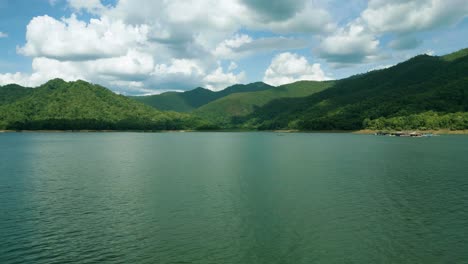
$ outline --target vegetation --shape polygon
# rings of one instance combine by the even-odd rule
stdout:
[[[167,92],[159,95],[145,96],[135,96],[131,98],[151,106],[159,110],[167,110],[181,112],[189,112],[213,101],[231,94],[266,90],[274,87],[261,82],[258,82],[245,85],[240,84],[234,85],[220,91],[216,92],[199,87],[193,90],[182,92]]]
[[[363,126],[369,129],[376,130],[411,130],[415,129],[420,130],[436,130],[440,129],[463,130],[468,128],[468,112],[444,113],[446,114],[430,111],[422,113],[388,118],[381,117],[373,120],[367,119],[364,120]]]
[[[366,128],[395,128],[400,127],[425,128],[436,112],[437,119],[456,118],[461,114],[468,112],[468,56],[457,56],[436,57],[421,55],[390,68],[371,72],[336,81],[333,86],[321,92],[302,98],[286,98],[275,100],[258,109],[253,113],[243,118],[241,122],[246,126],[259,129],[288,129],[311,130],[354,130]],[[395,121],[405,117],[409,123],[411,118],[415,116],[426,119],[428,123],[396,125]],[[438,127],[463,129],[458,121],[456,127],[443,122]],[[446,57],[455,58],[447,61]]]
[[[374,130],[447,129],[457,130],[468,129],[468,48],[442,57],[421,55],[387,69],[378,70],[340,80],[323,82],[303,81],[276,87],[261,83],[231,86],[217,93],[201,88],[182,93],[171,92],[155,96],[129,98],[114,93],[101,86],[82,81],[68,82],[58,79],[52,80],[37,88],[26,88],[16,85],[0,86],[0,129],[29,130],[47,129],[60,130],[156,130],[237,128],[266,130],[285,129],[308,130],[347,130],[370,129]],[[162,112],[154,108],[180,110],[180,112]]]
[[[31,88],[27,88],[20,86],[16,84],[8,84],[10,85],[0,86],[0,106],[6,104],[13,102],[25,96],[29,95],[32,90]]]
[[[294,83],[272,88],[264,91],[237,93],[229,95],[209,103],[195,110],[194,114],[218,124],[222,127],[232,127],[239,123],[236,119],[243,120],[240,117],[250,114],[260,107],[276,99],[283,98],[298,97],[302,97],[322,91],[333,85],[333,82],[300,81]]]
[[[82,81],[70,82],[65,82],[59,79],[54,79],[35,89],[29,89],[26,96],[20,97],[11,103],[0,106],[0,129],[23,130],[81,130],[85,129],[108,130],[165,130],[210,128],[211,125],[201,120],[188,115],[174,112],[161,112],[123,96],[118,95],[103,87]]]

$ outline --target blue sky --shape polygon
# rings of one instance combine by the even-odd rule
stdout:
[[[0,85],[12,83],[35,87],[53,78],[62,78],[69,81],[81,79],[104,85],[117,92],[127,94],[151,94],[171,90],[186,90],[201,86],[214,90],[222,89],[232,84],[263,81],[275,86],[299,80],[318,80],[337,79],[379,68],[388,67],[419,54],[441,55],[468,47],[468,0],[432,0],[394,1],[374,0],[367,1],[311,0],[234,0],[226,1],[204,0],[176,0],[168,1],[132,0],[0,0]]]

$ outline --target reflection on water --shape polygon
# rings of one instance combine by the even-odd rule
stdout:
[[[280,138],[272,133],[59,133],[0,134],[0,200],[2,204],[0,218],[0,263],[91,263],[102,261],[113,263],[459,263],[468,262],[468,177],[468,136],[444,136],[433,138],[396,138],[343,134],[288,134]]]

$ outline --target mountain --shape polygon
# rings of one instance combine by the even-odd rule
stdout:
[[[304,97],[321,91],[333,85],[333,82],[301,81],[261,91],[252,92],[234,93],[211,102],[195,110],[194,114],[217,123],[222,126],[229,126],[233,118],[245,116],[254,112],[258,108],[276,99],[294,97]]]
[[[458,129],[468,129],[468,54],[467,49],[441,57],[421,55],[387,69],[379,70],[336,81],[332,87],[315,94],[301,98],[284,98],[273,101],[259,108],[253,113],[232,124],[238,126],[248,124],[250,128],[267,129],[331,130],[351,130],[367,128],[374,129],[437,129],[441,128]]]
[[[6,104],[10,103],[30,94],[31,91],[32,93],[32,89],[30,88],[23,87],[16,84],[8,84],[10,85],[0,86],[0,106]]]
[[[442,57],[424,55],[420,55],[389,68],[352,76],[341,80],[321,82],[303,81],[276,87],[261,83],[232,86],[222,91],[214,92],[201,88],[183,93],[166,93],[158,96],[135,98],[139,100],[144,98],[161,106],[165,104],[166,109],[180,109],[193,113],[163,112],[130,98],[116,94],[103,87],[82,81],[68,82],[58,79],[52,80],[37,88],[26,88],[16,85],[7,85],[0,88],[0,129],[46,129],[149,130],[236,128],[255,129],[340,130],[372,129],[377,130],[440,129],[468,129],[468,48]]]
[[[239,84],[231,86],[223,90],[215,92],[210,90],[199,87],[190,91],[182,92],[168,92],[157,95],[145,96],[133,96],[131,98],[153,107],[159,110],[167,110],[181,112],[189,112],[210,102],[234,93],[249,92],[266,90],[274,87],[261,82],[257,82],[245,85]]]
[[[25,88],[27,92],[22,91],[21,87],[14,87],[16,92],[11,103],[0,105],[0,129],[25,129],[34,130],[45,129],[70,130],[74,129],[121,130],[131,129],[140,130],[164,130],[196,128],[206,126],[201,120],[193,118],[189,115],[172,112],[162,112],[121,95],[118,95],[103,87],[82,81],[66,82],[60,79],[54,79],[35,89]]]

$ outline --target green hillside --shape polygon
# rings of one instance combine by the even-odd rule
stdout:
[[[194,111],[194,114],[217,123],[222,126],[229,126],[233,119],[237,117],[245,116],[254,112],[256,108],[260,107],[275,99],[291,97],[304,97],[323,90],[333,85],[333,82],[300,81],[294,83],[272,88],[267,90],[254,92],[234,93],[209,103],[201,107]]]
[[[0,86],[0,106],[6,104],[13,102],[25,96],[29,95],[32,91],[32,89],[23,87],[16,84],[8,84],[10,85]]]
[[[55,129],[59,130],[82,129],[97,129],[101,130],[112,129],[158,130],[195,128],[206,125],[199,120],[184,114],[169,112],[161,112],[121,95],[116,94],[101,86],[88,83],[83,81],[67,82],[56,78],[37,88],[30,90],[29,94],[16,100],[11,103],[0,106],[0,129]]]
[[[189,112],[210,102],[229,95],[231,94],[245,92],[260,91],[269,89],[274,87],[261,82],[258,82],[245,85],[239,84],[231,86],[223,90],[216,92],[206,89],[200,87],[186,92],[168,92],[157,95],[147,96],[135,96],[131,98],[153,107],[159,110],[167,110],[181,112]]]
[[[116,94],[103,87],[82,81],[68,82],[56,79],[34,89],[14,85],[0,86],[0,129],[70,129],[161,130],[184,129],[240,128],[251,129],[346,130],[368,129],[385,130],[428,129],[468,129],[468,48],[440,57],[421,55],[387,69],[378,70],[340,80],[323,82],[303,81],[276,87],[261,83],[231,86],[224,90],[215,92],[201,88],[182,93],[171,92],[156,96],[135,98],[140,101],[148,100],[147,104],[155,103],[162,109],[174,109],[193,113],[163,112],[130,98]]]
[[[468,128],[467,114],[468,110],[468,56],[461,56],[460,52],[441,57],[434,57],[426,55],[421,55],[390,68],[371,72],[336,81],[334,85],[328,89],[304,98],[292,98],[275,100],[258,109],[250,115],[240,121],[252,128],[269,129],[332,130],[330,129],[349,130],[366,128],[379,129],[437,129],[441,128],[458,129],[464,129]]]
[[[453,61],[457,59],[462,58],[466,56],[468,56],[468,48],[466,48],[461,50],[460,50],[456,52],[451,53],[441,57],[443,60],[448,61]]]

